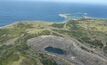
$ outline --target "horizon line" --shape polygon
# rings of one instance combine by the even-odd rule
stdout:
[[[13,2],[11,1],[16,2],[43,2],[56,3],[64,3],[73,4],[71,3],[77,4],[81,4],[94,5],[103,5],[107,6],[106,2],[105,4],[103,3],[102,3],[97,2],[99,3],[92,2],[94,3],[88,2],[84,2],[72,1],[68,2],[70,1],[59,1],[61,2],[57,1],[50,1],[44,0],[46,1],[41,0],[37,1],[38,0],[29,0],[31,1],[27,0],[26,1],[22,0],[10,0],[8,1],[4,0],[0,2]]]

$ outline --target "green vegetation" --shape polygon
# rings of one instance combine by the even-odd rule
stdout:
[[[64,23],[55,23],[51,25],[52,27],[63,28],[64,27]]]
[[[97,50],[103,50],[104,53],[107,54],[107,24],[107,20],[79,20],[73,21],[75,20],[71,20],[65,23],[18,23],[13,25],[6,28],[0,29],[0,65],[58,65],[56,61],[51,57],[50,57],[46,54],[42,54],[37,52],[33,52],[33,50],[26,44],[27,40],[32,38],[44,35],[52,35],[64,37],[64,36],[68,37],[67,36],[74,38],[80,42],[88,47],[93,48]],[[88,50],[83,47],[80,48],[84,49],[88,51]],[[11,42],[9,41],[13,41],[13,43]]]

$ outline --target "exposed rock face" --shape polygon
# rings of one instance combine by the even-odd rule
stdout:
[[[49,55],[51,55],[56,57],[60,57],[74,64],[75,65],[107,65],[107,59],[105,59],[101,57],[96,54],[91,53],[86,51],[82,49],[81,48],[77,43],[78,42],[73,41],[72,39],[68,39],[61,37],[54,36],[48,35],[50,36],[42,36],[34,38],[28,40],[27,44],[32,48],[37,51],[44,53],[49,54],[45,49],[45,48],[50,47],[57,48],[61,49],[65,51],[65,53],[60,55],[60,54],[53,53]]]

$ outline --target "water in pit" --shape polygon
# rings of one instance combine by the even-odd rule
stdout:
[[[59,48],[50,47],[46,47],[45,50],[51,53],[53,53],[62,55],[66,52],[65,51]]]

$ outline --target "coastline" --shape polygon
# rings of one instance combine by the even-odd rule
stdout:
[[[65,19],[62,21],[49,21],[37,20],[27,20],[17,21],[6,25],[0,26],[0,29],[6,28],[13,25],[20,23],[52,23],[50,24],[56,23],[60,24],[61,23],[66,23],[67,21],[67,19],[69,19],[70,14],[65,14],[67,13],[63,14],[57,14],[61,17]],[[90,17],[91,19],[102,20],[107,20],[107,18],[100,18],[94,17]],[[75,19],[75,18],[74,17],[74,19]]]
[[[39,22],[42,23],[40,22],[47,23],[66,23],[66,19],[67,19],[69,14],[59,14],[57,15],[65,19],[64,21],[48,21],[36,20],[27,20],[17,21],[6,25],[0,26],[0,29],[6,28],[10,26],[14,25],[21,22],[24,23],[35,23]]]
[[[25,20],[26,21],[17,21],[6,25],[0,26],[0,29],[3,29],[16,24],[21,23],[48,23],[46,24],[51,23],[49,24],[58,23],[65,23],[65,21],[58,22],[50,21],[41,21],[37,20],[33,21],[29,21]]]
[[[1,26],[0,25],[0,29],[6,28],[13,25],[17,24],[19,22],[15,22],[13,23]]]

